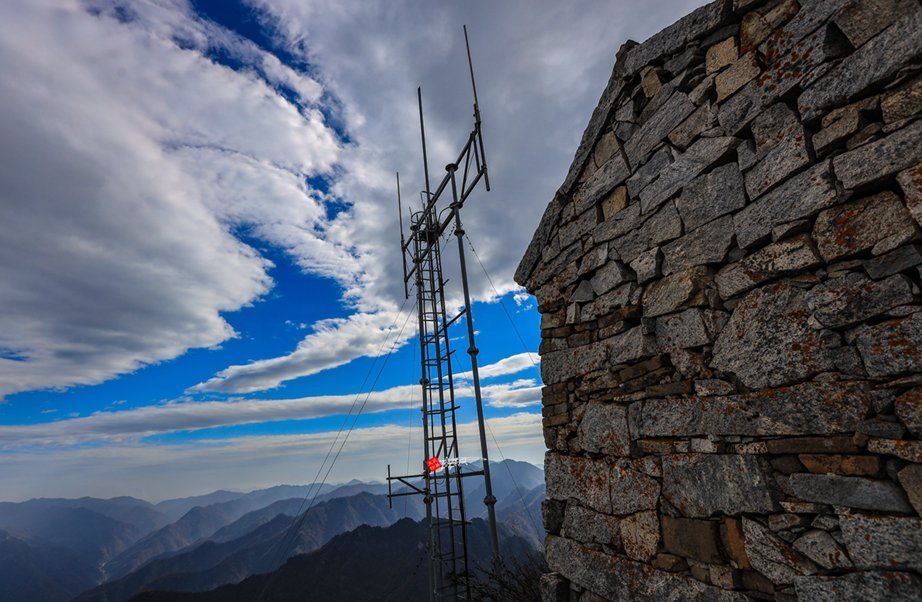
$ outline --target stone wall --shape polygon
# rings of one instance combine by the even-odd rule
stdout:
[[[702,7],[642,44],[625,44],[563,185],[549,205],[515,278],[537,296],[542,317],[543,415],[547,452],[546,553],[551,571],[543,581],[545,600],[922,600],[922,238],[922,8],[917,0],[722,0]]]

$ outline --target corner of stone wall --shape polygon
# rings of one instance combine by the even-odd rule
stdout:
[[[541,319],[544,434],[547,446],[546,556],[551,572],[540,583],[545,601],[646,600],[922,600],[922,213],[922,9],[918,0],[721,0],[702,7],[645,42],[624,47],[563,185],[548,207],[515,278],[537,296]]]

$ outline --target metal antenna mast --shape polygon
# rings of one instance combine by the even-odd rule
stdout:
[[[464,505],[463,478],[483,476],[494,569],[499,571],[500,559],[496,519],[479,377],[478,350],[476,346],[460,211],[482,178],[488,192],[490,188],[482,134],[481,119],[467,29],[463,27],[474,102],[474,126],[456,161],[445,166],[446,172],[434,192],[430,185],[421,89],[417,89],[425,185],[421,194],[422,210],[410,213],[410,240],[404,239],[402,202],[398,172],[397,187],[405,293],[409,298],[409,282],[413,282],[416,293],[420,349],[424,454],[423,473],[393,477],[388,466],[388,498],[420,494],[425,501],[428,530],[429,578],[430,600],[471,600],[470,578],[466,528],[469,523]],[[482,468],[469,471],[459,454],[456,412],[460,407],[456,402],[448,328],[462,316],[466,317],[473,387],[478,421]],[[457,238],[464,303],[464,309],[449,319],[446,308],[441,252],[442,237],[450,227]],[[393,480],[406,486],[396,493],[390,488]]]

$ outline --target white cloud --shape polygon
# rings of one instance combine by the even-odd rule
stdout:
[[[491,364],[480,366],[478,371],[481,379],[487,379],[507,375],[514,374],[530,368],[536,368],[540,361],[540,357],[537,353],[529,352],[512,355]],[[454,375],[459,380],[472,378],[472,372],[468,371]]]
[[[137,440],[154,435],[238,425],[305,419],[354,413],[361,407],[365,414],[408,408],[417,408],[420,402],[419,384],[408,384],[377,391],[359,390],[353,393],[341,395],[325,395],[286,399],[241,399],[225,401],[203,401],[175,400],[164,404],[125,409],[114,408],[82,417],[71,415],[71,419],[24,425],[0,425],[0,449],[14,449],[23,447],[72,445],[90,442]],[[540,389],[533,379],[519,379],[508,383],[487,385],[481,388],[485,402],[496,407],[524,407],[540,401]],[[523,353],[483,367],[484,371],[492,376],[512,374],[526,368],[521,364]],[[457,400],[474,398],[473,388],[464,382],[456,384]]]
[[[510,387],[489,392],[487,396],[487,403],[491,406],[497,408],[522,408],[540,404],[542,400],[542,386],[538,385],[532,380],[528,380],[518,383],[517,387]]]
[[[205,493],[219,488],[245,490],[285,483],[309,483],[337,433],[325,432],[313,434],[255,436],[199,441],[192,443],[151,445],[135,442],[63,449],[54,448],[0,453],[0,491],[15,492],[17,501],[33,497],[62,497],[134,495],[154,501],[165,498]],[[420,429],[390,425],[372,428],[360,428],[353,431],[330,476],[330,482],[343,482],[351,479],[384,480],[387,464],[392,464],[395,472],[402,472],[408,463],[415,469],[421,444]],[[502,442],[502,456],[541,464],[544,451],[540,414],[521,414],[489,420],[490,432]],[[476,456],[479,447],[476,423],[459,424],[460,450],[467,457]],[[491,437],[489,437],[491,459],[500,459]]]
[[[128,23],[88,13],[80,3],[61,0],[6,2],[0,8],[0,97],[5,108],[0,119],[0,276],[0,395],[26,390],[98,383],[146,364],[176,357],[192,347],[211,347],[237,335],[220,315],[254,302],[273,285],[266,272],[270,264],[229,233],[237,225],[255,225],[259,235],[299,255],[300,263],[327,274],[349,254],[332,248],[317,231],[324,214],[321,202],[303,184],[306,174],[331,171],[341,146],[316,110],[291,106],[254,72],[237,72],[213,63],[195,48],[179,48],[172,39],[178,35],[204,43],[210,33],[183,10],[184,3],[134,3],[136,21]],[[320,86],[301,76],[294,85],[309,99],[317,97]],[[264,59],[275,77],[295,77]]]
[[[400,314],[395,311],[383,311],[375,314],[358,313],[344,319],[323,320],[315,324],[312,332],[299,343],[296,350],[289,355],[232,366],[220,372],[214,378],[190,388],[190,392],[226,392],[245,393],[275,388],[285,381],[312,374],[344,364],[358,357],[377,357],[403,345],[415,331],[401,326],[412,320],[413,314]]]

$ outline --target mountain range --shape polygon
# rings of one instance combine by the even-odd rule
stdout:
[[[246,493],[223,490],[204,495],[152,503],[134,498],[35,499],[20,503],[0,502],[0,600],[12,602],[41,601],[118,602],[147,591],[203,592],[228,584],[235,584],[251,576],[284,570],[288,559],[320,552],[342,536],[365,527],[389,527],[404,518],[416,524],[426,513],[421,497],[409,496],[395,500],[391,509],[386,498],[387,484],[352,481],[343,485],[316,487],[283,485]],[[533,550],[541,546],[540,502],[544,499],[543,471],[528,463],[507,461],[493,464],[497,515],[506,536]],[[477,478],[464,492],[469,518],[486,517],[482,482]],[[306,495],[311,489],[317,494],[310,505]]]
[[[279,569],[271,573],[252,576],[236,584],[223,586],[204,593],[183,593],[174,591],[144,592],[133,598],[132,602],[256,602],[260,601],[289,602],[348,600],[352,602],[390,602],[427,599],[426,522],[403,519],[386,528],[363,526],[338,536],[313,553],[292,557]],[[491,554],[487,522],[475,518],[468,527],[468,552],[473,573],[483,575],[490,562]],[[534,551],[528,542],[501,528],[501,547],[504,558],[514,561]]]

